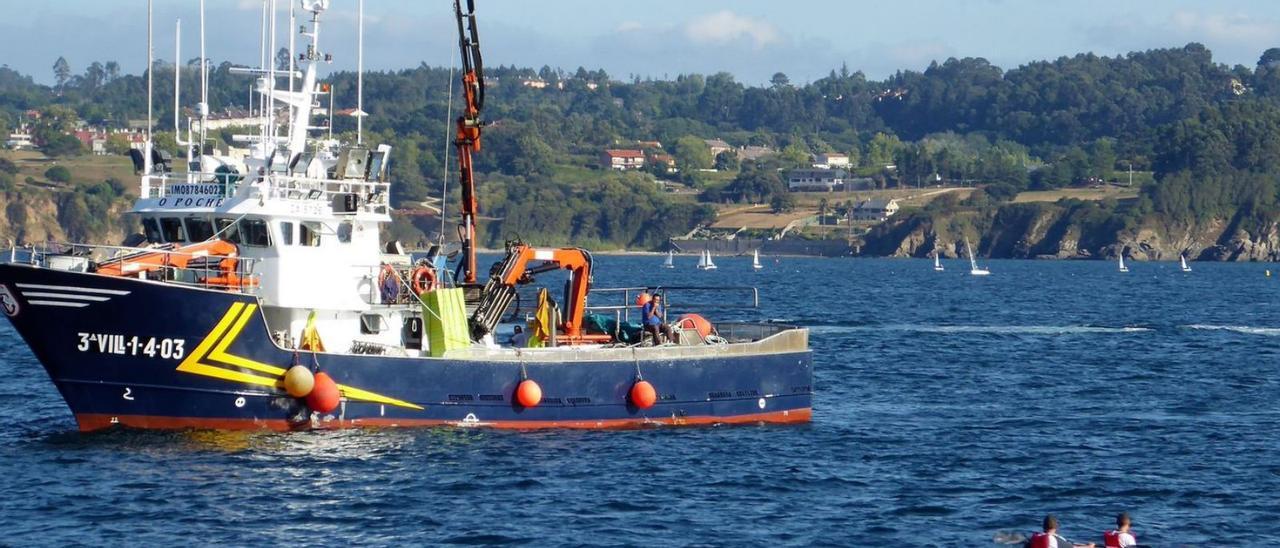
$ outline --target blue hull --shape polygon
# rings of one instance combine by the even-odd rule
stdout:
[[[641,348],[634,359],[605,361],[529,362],[318,354],[314,361],[342,387],[343,401],[332,413],[315,413],[280,389],[280,374],[293,363],[313,364],[311,353],[297,354],[274,344],[254,296],[140,280],[5,264],[0,265],[0,296],[9,319],[47,371],[84,431],[119,425],[142,428],[293,429],[368,426],[416,426],[449,425],[518,428],[568,427],[581,428],[635,427],[650,424],[706,424],[748,422],[807,422],[811,417],[812,363],[809,350],[705,357],[646,359]],[[650,409],[639,409],[627,400],[638,373],[657,388],[658,402]],[[530,409],[515,403],[514,392],[522,377],[533,379],[543,388],[543,402]]]

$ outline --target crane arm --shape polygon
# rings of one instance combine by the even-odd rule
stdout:
[[[560,327],[570,341],[580,339],[583,334],[582,328],[588,294],[592,280],[591,276],[593,260],[589,252],[580,248],[536,248],[520,243],[509,245],[507,255],[503,261],[495,264],[472,319],[472,335],[477,339],[492,331],[509,306],[517,285],[532,283],[537,274],[553,270],[567,270],[569,274],[569,289]]]
[[[480,111],[483,106],[485,94],[483,67],[476,23],[474,0],[465,0],[467,10],[463,9],[463,0],[454,0],[463,70],[462,75],[464,106],[463,113],[457,118],[455,144],[457,150],[462,197],[461,212],[462,219],[459,228],[463,254],[463,282],[469,284],[476,283],[475,223],[478,212],[473,171],[472,154],[481,150],[481,127]]]

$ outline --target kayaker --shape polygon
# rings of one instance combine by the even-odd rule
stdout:
[[[1104,548],[1125,548],[1137,545],[1136,536],[1130,531],[1131,523],[1131,519],[1127,512],[1123,512],[1116,516],[1116,529],[1104,532]]]
[[[1069,547],[1078,548],[1094,548],[1096,544],[1090,543],[1084,544],[1071,542],[1057,533],[1059,525],[1057,519],[1052,515],[1046,515],[1043,522],[1043,531],[1033,534],[1026,544],[1026,548],[1065,548]]]
[[[661,293],[655,293],[648,302],[642,306],[642,322],[644,331],[652,336],[654,341],[654,347],[659,345],[663,342],[659,335],[664,335],[668,341],[677,342],[677,340],[669,326],[662,319],[664,312],[662,305],[663,299]]]

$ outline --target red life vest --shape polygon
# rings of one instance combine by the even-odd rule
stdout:
[[[1049,548],[1050,544],[1051,535],[1043,532],[1039,532],[1033,534],[1028,545],[1031,548]]]
[[[1121,532],[1117,530],[1112,530],[1103,533],[1104,540],[1104,548],[1122,548],[1121,539]],[[1136,537],[1131,533],[1128,534],[1133,537],[1136,544]]]

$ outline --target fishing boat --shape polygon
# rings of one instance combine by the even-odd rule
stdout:
[[[934,257],[934,261],[933,270],[939,272],[941,272],[945,270],[944,266],[940,262],[940,258],[938,252],[935,251]]]
[[[317,107],[329,86],[319,84],[317,71],[329,59],[317,39],[330,2],[306,0],[300,75],[262,63],[256,90],[268,106],[257,135],[248,136],[251,154],[241,160],[188,146],[188,171],[178,171],[148,143],[135,159],[142,174],[139,196],[133,208],[146,242],[131,246],[51,244],[11,249],[0,269],[0,306],[56,386],[82,431],[122,427],[153,429],[301,429],[437,425],[509,428],[595,428],[736,423],[792,423],[810,421],[813,391],[808,329],[773,323],[711,322],[696,314],[670,318],[678,339],[648,346],[626,337],[631,298],[641,288],[593,288],[593,255],[577,247],[542,248],[512,241],[493,268],[478,268],[475,241],[476,201],[470,155],[480,150],[485,79],[480,61],[474,2],[454,2],[462,52],[463,110],[455,128],[461,191],[460,249],[451,265],[444,253],[429,252],[418,261],[379,235],[392,218],[387,163],[392,148],[365,144],[360,128],[351,142],[315,135]],[[527,332],[499,341],[499,328],[512,316],[518,288],[544,282],[565,289],[560,304],[543,288]],[[197,120],[188,120],[185,143],[204,143],[203,96]],[[277,127],[273,113],[289,116],[287,127]],[[602,300],[621,296],[622,306]]]
[[[989,270],[984,268],[980,268],[976,261],[972,247],[966,238],[965,243],[971,267],[970,271],[970,275],[975,276],[986,276],[990,274]]]
[[[674,260],[674,250],[669,250],[665,260],[661,267],[668,269],[675,269]]]
[[[1124,273],[1129,272],[1129,268],[1125,265],[1123,254],[1122,252],[1118,254],[1118,268],[1119,272]]]
[[[1191,272],[1192,270],[1187,261],[1185,254],[1180,254],[1180,268],[1182,272]]]
[[[696,268],[700,270],[714,270],[718,268],[713,261],[709,250],[704,250],[700,256],[699,262],[697,263]]]
[[[755,270],[759,270],[763,268],[763,266],[760,262],[758,249],[753,250],[753,257],[752,268]]]

